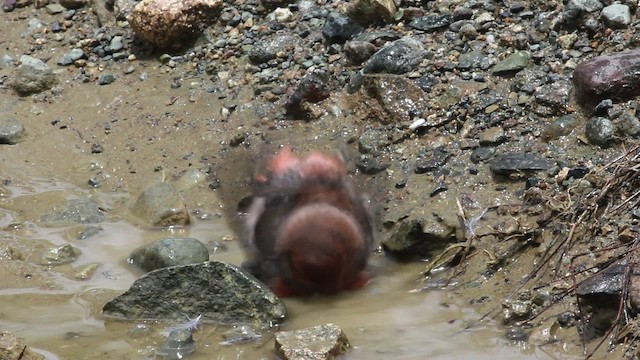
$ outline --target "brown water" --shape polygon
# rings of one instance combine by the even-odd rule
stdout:
[[[83,252],[72,265],[53,267],[46,273],[56,285],[33,287],[20,283],[0,289],[0,327],[26,339],[28,344],[51,359],[144,359],[152,357],[155,348],[161,344],[163,337],[162,330],[167,324],[148,323],[154,331],[144,336],[134,338],[129,333],[136,323],[106,321],[100,314],[102,305],[111,298],[127,289],[140,273],[125,262],[126,257],[134,248],[166,236],[187,236],[197,238],[204,242],[228,238],[230,231],[221,217],[197,221],[189,228],[168,230],[145,230],[122,220],[100,223],[103,231],[85,240],[74,240],[78,227],[52,228],[38,226],[37,214],[55,200],[71,193],[89,195],[100,203],[115,204],[125,201],[125,194],[88,192],[65,182],[43,181],[14,181],[20,185],[5,187],[12,194],[0,200],[0,226],[5,243],[20,249],[28,262],[37,263],[46,247],[70,242]],[[327,323],[337,323],[345,332],[354,346],[347,359],[539,359],[568,358],[564,356],[555,357],[545,352],[545,347],[536,349],[511,343],[503,339],[503,332],[491,322],[482,323],[468,331],[461,331],[466,324],[479,316],[453,293],[437,291],[422,293],[409,292],[415,285],[416,274],[423,268],[423,264],[396,264],[377,254],[373,262],[374,281],[366,289],[333,297],[284,300],[290,315],[282,329],[295,329]],[[262,342],[244,345],[220,345],[225,327],[205,324],[193,335],[199,346],[191,359],[274,359],[272,337],[267,336]],[[226,241],[227,251],[213,254],[212,258],[239,264],[243,258],[234,241]],[[99,264],[98,270],[88,280],[77,280],[72,277],[73,269],[92,263]]]

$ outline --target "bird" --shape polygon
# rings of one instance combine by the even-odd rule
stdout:
[[[267,284],[278,297],[300,297],[318,294],[334,294],[366,286],[371,280],[366,268],[375,240],[374,218],[370,198],[356,191],[349,179],[344,159],[336,155],[315,151],[301,157],[295,154],[290,147],[282,147],[266,164],[260,173],[255,175],[252,201],[246,216],[244,241],[249,260],[242,265],[257,278]]]

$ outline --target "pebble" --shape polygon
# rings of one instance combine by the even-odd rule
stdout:
[[[601,16],[603,22],[605,26],[615,29],[625,28],[627,26],[631,23],[631,12],[629,6],[624,4],[615,3],[608,6],[602,9]]]
[[[68,52],[63,55],[57,62],[58,65],[67,66],[73,64],[75,61],[86,57],[82,49],[76,48]]]
[[[106,85],[111,83],[115,81],[117,78],[114,74],[108,73],[101,73],[98,79],[98,84],[101,85]]]
[[[41,60],[27,55],[22,55],[20,58],[20,65],[15,73],[12,80],[10,81],[10,85],[20,96],[25,96],[44,91],[53,87],[58,81],[57,77],[47,64]]]
[[[601,117],[594,117],[587,120],[585,128],[585,134],[588,140],[594,144],[602,146],[608,145],[613,139],[614,133],[614,126],[611,120]]]
[[[427,54],[427,50],[423,44],[418,39],[411,37],[405,37],[392,42],[371,56],[371,58],[365,64],[362,70],[363,73],[378,73],[403,74],[415,70]]]
[[[179,265],[184,265],[204,262],[209,260],[209,252],[206,246],[198,240],[193,238],[165,238],[155,241],[150,244],[135,250],[130,254],[128,261],[147,272],[160,268]]]
[[[23,139],[26,133],[23,125],[15,119],[11,118],[0,118],[0,144],[5,144],[12,145],[16,144]]]

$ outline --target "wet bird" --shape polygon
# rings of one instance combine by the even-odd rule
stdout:
[[[278,296],[305,296],[315,294],[331,294],[362,287],[368,283],[369,276],[365,269],[374,244],[374,222],[368,199],[356,192],[348,179],[344,161],[340,157],[315,151],[304,157],[298,157],[286,146],[267,162],[265,169],[255,177],[254,195],[246,220],[246,243],[250,260],[244,266],[258,278],[268,284]]]

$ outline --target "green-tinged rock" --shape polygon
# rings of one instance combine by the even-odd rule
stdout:
[[[207,248],[203,243],[196,239],[192,238],[165,238],[154,242],[144,247],[134,250],[129,257],[131,262],[145,271],[150,271],[165,267],[200,263],[209,260],[209,253]]]
[[[171,226],[183,226],[189,224],[189,216],[185,205],[174,186],[165,182],[160,182],[144,190],[139,196],[136,202],[132,208],[133,215],[152,226],[164,227]]]
[[[495,65],[491,70],[493,74],[498,75],[512,73],[522,70],[529,66],[531,63],[532,58],[531,54],[527,51],[518,51],[513,54],[509,56]]]
[[[41,221],[44,225],[51,226],[63,226],[73,224],[80,224],[99,223],[104,220],[104,215],[95,203],[88,199],[80,198],[75,199],[71,199],[55,205],[54,207],[41,216]]]
[[[128,291],[107,303],[103,309],[103,314],[107,317],[130,320],[152,319],[159,320],[183,320],[185,315],[194,316],[201,315],[202,320],[216,323],[233,325],[251,323],[270,325],[281,322],[285,317],[286,312],[283,303],[263,284],[243,270],[233,265],[218,261],[211,261],[203,263],[171,267],[154,270],[135,281]]]
[[[275,334],[275,346],[276,354],[281,358],[287,360],[327,360],[332,359],[346,352],[350,349],[350,344],[345,334],[337,325],[331,324],[326,324],[304,329],[292,331],[280,331]]]

